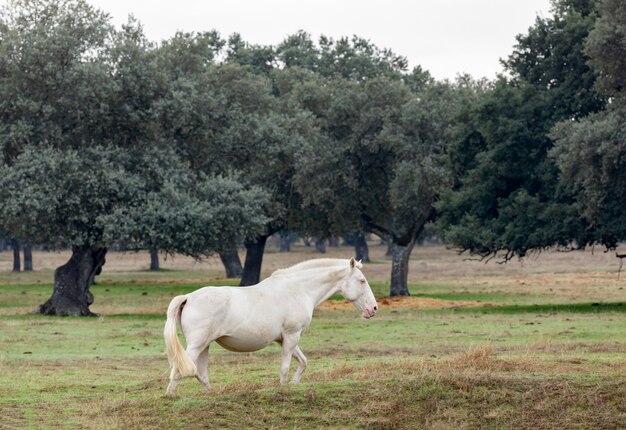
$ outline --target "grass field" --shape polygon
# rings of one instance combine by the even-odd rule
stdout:
[[[98,318],[52,318],[29,314],[51,293],[52,268],[66,260],[67,254],[35,253],[36,272],[17,274],[8,273],[9,254],[0,255],[0,428],[57,429],[61,428],[134,429],[274,428],[279,429],[357,428],[466,429],[625,429],[626,419],[626,275],[617,280],[617,259],[601,252],[549,253],[505,265],[468,261],[438,245],[416,248],[411,263],[410,289],[414,298],[401,302],[382,298],[388,291],[389,261],[385,260],[383,247],[371,246],[374,262],[363,267],[382,308],[374,319],[364,320],[352,306],[336,301],[319,308],[300,345],[310,361],[301,385],[278,387],[279,349],[276,345],[256,353],[236,354],[212,345],[209,370],[213,391],[205,394],[195,379],[184,379],[175,398],[163,397],[169,376],[162,337],[165,309],[171,297],[208,284],[223,285],[233,282],[224,279],[217,258],[200,263],[178,257],[162,262],[166,269],[155,274],[144,270],[149,260],[145,254],[108,255],[106,268],[93,289],[95,300],[92,310],[101,314]],[[304,247],[288,254],[270,253],[266,256],[264,273],[319,255]],[[350,257],[350,248],[330,249],[327,256]]]

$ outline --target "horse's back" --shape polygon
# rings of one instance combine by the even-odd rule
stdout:
[[[270,288],[262,288],[261,283],[256,286],[246,287],[205,287],[197,290],[187,295],[187,302],[183,310],[182,317],[183,325],[213,325],[237,325],[244,321],[249,321],[257,319],[267,319],[269,313],[274,318],[282,318],[280,302],[280,294]]]

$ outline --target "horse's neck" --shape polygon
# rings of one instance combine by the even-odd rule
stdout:
[[[296,288],[303,294],[312,300],[314,307],[316,307],[336,293],[339,292],[340,288],[341,277],[332,275],[332,271],[323,270],[325,271],[312,271],[317,272],[313,276],[309,276],[297,281],[295,285],[291,285],[290,288]],[[338,271],[335,267],[334,271]]]

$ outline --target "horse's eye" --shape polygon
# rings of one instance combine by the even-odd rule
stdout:
[[[366,280],[364,279],[362,279],[360,280],[361,284],[365,284]]]

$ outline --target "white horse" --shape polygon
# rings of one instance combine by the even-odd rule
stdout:
[[[171,368],[170,381],[166,394],[172,394],[182,377],[195,376],[206,390],[210,389],[208,377],[208,347],[213,340],[229,351],[246,352],[259,350],[274,342],[282,344],[280,383],[286,384],[292,355],[299,363],[291,382],[298,383],[307,365],[307,360],[298,345],[300,337],[312,320],[313,312],[316,307],[333,295],[339,293],[357,307],[365,318],[372,318],[377,310],[377,304],[369,285],[360,269],[362,265],[353,258],[349,260],[341,259],[325,259],[311,260],[276,272],[258,284],[248,287],[204,287],[189,294],[174,297],[168,307],[164,335],[168,358]],[[187,344],[185,352],[176,333],[177,322],[181,325]]]

